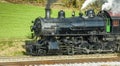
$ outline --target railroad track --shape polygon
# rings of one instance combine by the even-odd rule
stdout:
[[[18,66],[27,66],[32,65],[32,66],[36,65],[45,64],[59,64],[74,63],[83,63],[98,62],[111,62],[115,61],[119,62],[120,61],[120,57],[117,56],[117,54],[93,54],[89,55],[78,55],[64,56],[66,55],[62,56],[47,56],[33,57],[28,56],[30,57],[26,56],[28,57],[0,57],[0,66],[3,66],[1,65],[6,66],[15,66],[13,65]]]

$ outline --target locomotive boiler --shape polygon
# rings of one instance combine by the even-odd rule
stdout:
[[[66,18],[65,12],[62,10],[61,9],[58,13],[58,17],[56,18],[51,18],[51,10],[50,8],[46,8],[45,11],[45,18],[43,18],[39,17],[35,19],[36,20],[32,22],[33,24],[31,27],[32,35],[34,39],[33,41],[27,41],[26,44],[26,53],[30,55],[66,55],[83,54],[100,53],[117,52],[119,52],[120,45],[119,42],[119,37],[118,37],[120,33],[120,23],[119,23],[120,21],[118,17],[114,17],[114,18],[109,15],[106,11],[101,11],[97,14],[96,15],[93,9],[86,11],[86,15],[84,17],[81,12],[80,14],[79,12],[79,16],[75,16],[75,13],[73,12],[71,17]]]

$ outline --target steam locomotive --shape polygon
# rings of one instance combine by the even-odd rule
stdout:
[[[112,17],[105,11],[101,11],[97,14],[96,15],[93,9],[86,11],[86,16],[82,16],[84,15],[81,13],[79,13],[79,16],[75,16],[75,12],[73,12],[71,17],[67,18],[66,17],[65,12],[62,10],[61,9],[58,13],[58,17],[56,18],[51,18],[51,10],[50,8],[46,8],[45,11],[45,18],[43,18],[39,17],[35,19],[35,21],[31,22],[34,24],[31,26],[31,30],[33,33],[33,38],[36,40],[31,41],[27,41],[26,44],[26,53],[30,55],[44,56],[45,55],[68,55],[83,54],[100,53],[118,52],[120,51],[119,34],[120,36],[120,18],[118,17]]]

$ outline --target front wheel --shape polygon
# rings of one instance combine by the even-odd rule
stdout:
[[[46,50],[40,49],[39,49],[37,53],[38,56],[45,56],[46,54]]]

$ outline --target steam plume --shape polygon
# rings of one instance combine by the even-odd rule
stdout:
[[[110,11],[114,14],[116,14],[120,13],[120,0],[107,0],[107,2],[102,5],[102,10]]]
[[[120,13],[120,0],[101,0],[101,2],[104,2],[101,9],[104,10],[112,12],[113,14],[117,14]],[[99,0],[86,0],[82,6],[81,10],[85,8],[89,5]]]
[[[82,6],[81,10],[85,8],[89,5],[95,2],[96,1],[98,0],[86,0]]]

